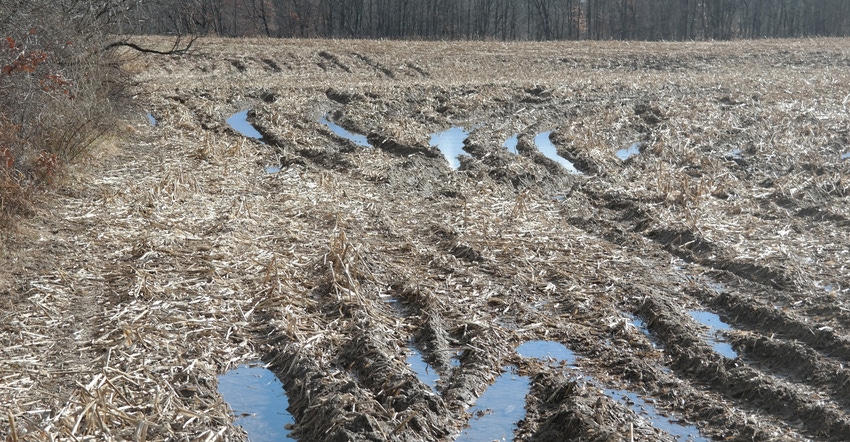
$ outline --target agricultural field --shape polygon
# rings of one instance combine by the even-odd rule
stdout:
[[[534,43],[231,39],[198,39],[191,54],[173,57],[127,51],[125,67],[137,83],[138,117],[120,129],[127,137],[97,148],[36,216],[23,222],[3,245],[0,275],[0,439],[18,440],[248,440],[218,390],[219,376],[242,364],[261,360],[282,381],[288,398],[291,437],[303,441],[519,440],[524,441],[847,440],[850,421],[850,40],[833,39],[671,43],[605,42]],[[507,406],[475,407],[491,385],[507,377],[529,387]],[[505,408],[521,411],[500,436],[477,436],[469,431]],[[431,138],[453,129],[463,142],[460,158],[445,155]],[[226,121],[245,110],[260,139],[244,136]],[[143,47],[170,48],[166,38],[134,38]],[[413,354],[429,367],[430,382],[408,362]],[[558,158],[541,153],[548,142]]]

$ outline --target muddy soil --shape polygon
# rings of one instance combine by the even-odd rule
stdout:
[[[81,438],[237,440],[244,437],[215,388],[215,376],[251,359],[266,361],[286,387],[296,440],[452,440],[476,419],[468,409],[507,366],[531,379],[525,418],[516,424],[515,440],[677,440],[604,389],[634,391],[672,421],[696,426],[705,440],[846,440],[850,430],[850,198],[849,122],[850,42],[839,39],[787,40],[723,43],[459,43],[207,39],[191,55],[177,58],[128,54],[126,66],[139,82],[138,101],[158,122],[152,127],[143,112],[127,126],[128,138],[91,158],[85,175],[64,185],[52,205],[18,227],[4,249],[2,356],[0,367],[0,435],[36,440]],[[518,356],[515,348],[532,339],[561,342],[578,356],[573,368]],[[456,171],[428,139],[454,126],[471,131]],[[731,328],[722,333],[737,357],[722,356],[705,337],[709,329],[689,312],[714,312]],[[412,345],[439,374],[436,394],[405,363]],[[571,173],[539,152],[532,139],[547,130],[556,149],[582,173]],[[224,122],[231,114],[249,109],[248,118],[263,140],[243,137]],[[369,139],[370,147],[354,143],[319,122],[323,117]],[[637,143],[641,152],[623,161],[615,153]],[[517,134],[516,155],[501,145]],[[166,40],[139,40],[147,45],[168,45]]]

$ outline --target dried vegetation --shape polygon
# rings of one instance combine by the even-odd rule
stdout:
[[[0,369],[0,436],[16,440],[44,439],[235,440],[241,437],[216,389],[216,376],[247,360],[264,359],[285,383],[299,440],[451,440],[470,419],[466,409],[508,364],[533,378],[517,440],[673,440],[631,409],[558,368],[516,356],[515,346],[531,338],[559,341],[578,353],[580,372],[611,388],[626,388],[652,399],[660,411],[698,426],[705,437],[739,440],[841,440],[850,430],[847,408],[850,309],[850,202],[848,120],[850,45],[837,39],[704,43],[475,43],[205,39],[183,59],[144,56],[127,62],[141,83],[139,94],[159,123],[150,128],[140,115],[135,134],[120,151],[101,155],[88,176],[63,187],[49,215],[36,216],[7,247],[3,257]],[[703,327],[686,314],[690,309],[715,311],[735,327],[729,337],[740,358],[726,360],[701,339]],[[459,171],[452,170],[427,137],[457,124],[472,130]],[[585,173],[571,176],[535,150],[531,139],[547,129],[560,153]],[[442,376],[435,395],[404,362],[411,343]],[[224,123],[229,114],[248,108],[267,145],[242,137]],[[317,120],[324,115],[353,132],[367,134],[374,147],[360,147],[332,133]],[[642,153],[623,162],[614,153],[637,142]],[[500,146],[517,133],[519,156]],[[652,341],[633,324],[635,316],[646,322]]]

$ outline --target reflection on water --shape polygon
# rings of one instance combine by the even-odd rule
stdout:
[[[738,357],[737,353],[728,342],[726,342],[724,336],[724,331],[733,329],[729,325],[721,320],[719,316],[711,312],[699,311],[690,311],[689,313],[692,318],[704,325],[708,326],[710,330],[704,337],[709,344],[713,347],[714,351],[728,358],[733,359]]]
[[[668,433],[680,441],[708,442],[705,438],[699,437],[699,431],[694,425],[684,425],[674,422],[658,413],[657,409],[646,400],[638,394],[625,390],[614,389],[601,387],[602,391],[608,396],[633,410],[637,414],[650,420],[653,426]],[[574,368],[576,363],[575,353],[559,342],[536,340],[525,342],[516,349],[517,353],[522,357],[546,360],[556,359]],[[649,337],[649,333],[641,319],[635,317],[634,322]],[[585,383],[597,386],[599,383],[591,376],[582,376]]]
[[[456,350],[452,353],[454,353],[451,357],[449,362],[452,367],[458,367],[462,364],[460,364],[460,360],[463,355],[463,351],[461,350]]]
[[[318,121],[328,127],[332,132],[341,137],[349,140],[360,146],[369,147],[370,143],[368,142],[367,137],[361,134],[352,133],[344,128],[331,121],[326,118],[328,117],[322,117]]]
[[[448,161],[452,169],[457,169],[460,164],[458,156],[462,154],[469,154],[463,149],[464,141],[470,133],[462,127],[452,127],[452,128],[442,132],[432,134],[429,143],[432,146],[438,147]]]
[[[425,362],[420,351],[412,346],[408,346],[409,353],[407,360],[407,363],[416,374],[420,381],[429,386],[432,391],[436,392],[437,383],[440,377],[436,370]]]
[[[557,154],[557,150],[551,142],[549,138],[551,131],[547,131],[538,134],[534,139],[534,142],[540,152],[544,154],[547,157],[555,161],[567,170],[570,174],[582,174],[574,167],[573,163]]]
[[[510,152],[514,154],[518,154],[517,148],[518,140],[518,136],[519,135],[515,134],[509,138],[504,142],[502,146],[504,147]]]
[[[624,161],[633,156],[640,154],[640,150],[641,142],[636,142],[631,144],[628,148],[619,150],[615,153],[617,157]]]
[[[281,383],[272,372],[258,365],[240,365],[240,366],[218,377],[218,390],[232,410],[237,418],[235,424],[242,427],[246,432],[251,442],[295,441],[287,435],[287,426],[294,425],[294,419],[287,410],[288,400]]]
[[[693,425],[683,425],[673,421],[660,415],[655,407],[649,403],[637,394],[625,390],[611,389],[603,389],[604,393],[613,399],[618,401],[623,404],[628,406],[637,414],[648,418],[654,427],[662,430],[675,437],[677,441],[708,442],[708,439],[699,436],[699,431],[697,427]]]
[[[569,365],[574,365],[576,361],[575,353],[561,343],[553,341],[534,340],[532,341],[527,341],[519,346],[516,351],[521,357],[545,360],[553,359],[564,362]]]
[[[663,344],[656,339],[651,333],[648,329],[646,322],[640,317],[634,316],[631,322],[640,332],[648,338],[653,348],[658,349],[663,349]]]
[[[638,330],[648,338],[652,339],[652,336],[644,320],[641,318],[635,316],[631,322]]]
[[[513,433],[518,422],[525,417],[525,398],[530,389],[530,378],[513,373],[514,367],[506,367],[495,383],[486,390],[470,411],[473,416],[469,422],[470,427],[464,430],[455,441],[465,442],[498,440],[502,441],[513,440]],[[585,383],[592,385],[614,400],[628,407],[637,414],[648,419],[654,427],[664,431],[671,435],[678,441],[708,442],[706,438],[700,437],[698,428],[693,425],[684,425],[662,416],[650,402],[638,394],[625,390],[606,388],[602,386],[591,376],[582,376]],[[574,352],[562,344],[554,341],[534,340],[525,342],[516,349],[517,354],[525,358],[531,358],[549,361],[556,360],[575,369],[576,357]],[[635,318],[636,322],[642,325],[642,320]]]
[[[506,367],[504,372],[497,379],[478,399],[475,404],[469,411],[473,416],[469,422],[470,427],[463,430],[457,438],[457,442],[506,441],[513,440],[513,434],[517,422],[525,417],[525,397],[528,393],[530,388],[530,378],[512,373],[513,367]]]
[[[227,119],[226,122],[235,130],[245,136],[257,139],[263,142],[263,136],[256,128],[247,121],[248,110],[245,111],[238,112]]]

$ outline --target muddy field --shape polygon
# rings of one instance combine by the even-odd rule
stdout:
[[[671,426],[696,427],[692,440],[847,440],[850,428],[850,40],[827,39],[713,43],[475,43],[205,39],[185,58],[127,54],[126,68],[139,82],[137,100],[157,123],[153,127],[142,112],[122,130],[128,137],[99,148],[34,218],[23,222],[5,241],[0,283],[0,434],[8,440],[245,440],[217,390],[217,376],[245,362],[264,360],[286,386],[296,440],[450,441],[491,411],[472,412],[470,407],[503,372],[531,380],[512,438],[525,441],[689,440],[669,432]],[[429,138],[455,126],[470,132],[456,171]],[[576,355],[573,361],[522,357],[516,347],[535,340],[561,343]],[[414,348],[440,377],[434,392],[406,363]],[[579,172],[571,173],[536,149],[534,138],[547,131],[553,145]],[[244,137],[225,121],[244,109],[263,140]],[[629,392],[654,407],[661,420],[610,393]],[[352,142],[319,120],[324,118],[368,139],[368,146]],[[167,48],[167,40],[139,39],[139,43]],[[502,145],[516,135],[516,154]]]

